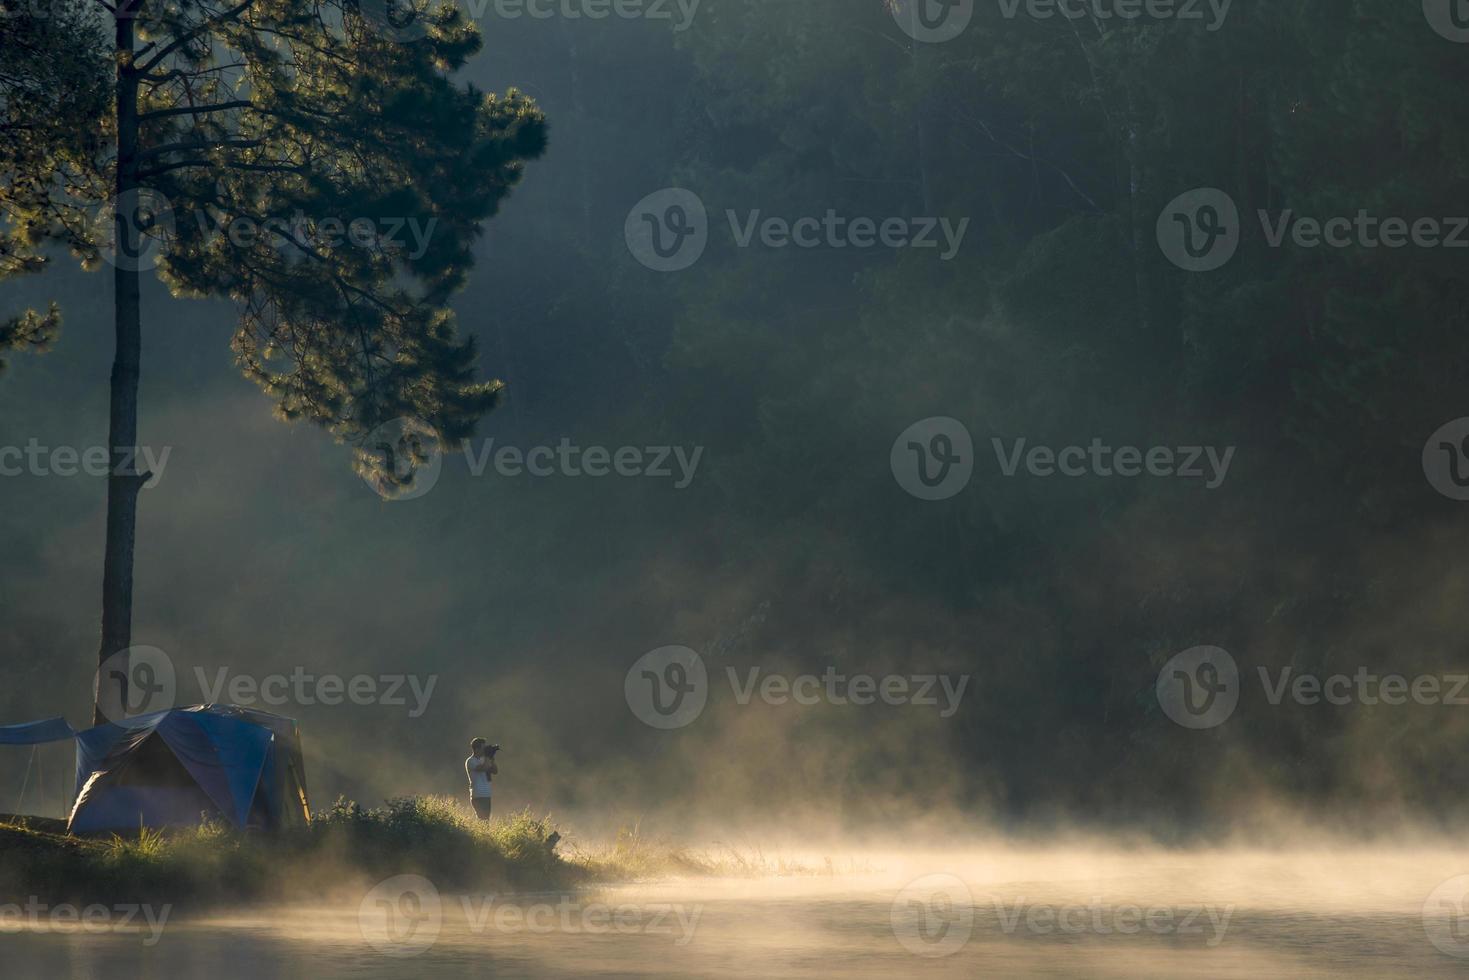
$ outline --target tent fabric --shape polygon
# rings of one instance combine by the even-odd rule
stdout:
[[[237,827],[258,826],[270,828],[307,823],[310,819],[299,733],[295,721],[266,713],[227,705],[207,705],[159,712],[77,733],[77,797],[70,822],[75,832],[197,823],[202,813],[214,812]]]
[[[8,726],[0,726],[0,745],[17,745],[21,746],[36,745],[70,740],[77,735],[64,718],[59,717],[37,722]]]
[[[125,725],[105,724],[77,733],[76,791],[79,796],[93,773],[111,768],[106,761],[113,756],[122,757],[134,750],[145,739],[153,734],[169,712],[163,711],[128,719]]]
[[[237,825],[246,825],[275,735],[268,729],[226,716],[175,712],[162,722],[156,731],[222,812],[232,817]]]

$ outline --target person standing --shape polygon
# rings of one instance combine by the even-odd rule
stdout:
[[[472,755],[465,761],[465,768],[470,784],[471,804],[478,818],[483,821],[487,821],[491,818],[492,804],[492,777],[498,773],[493,753],[486,739],[477,737],[471,743]]]

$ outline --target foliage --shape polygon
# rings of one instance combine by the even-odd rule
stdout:
[[[8,149],[0,160],[0,211],[7,221],[0,242],[0,278],[41,268],[47,245],[65,245],[90,269],[107,259],[153,268],[178,296],[230,298],[243,310],[232,344],[241,368],[275,401],[282,418],[312,420],[357,446],[386,421],[409,416],[432,424],[446,446],[457,445],[498,398],[499,382],[476,380],[474,342],[459,335],[447,302],[474,264],[470,246],[546,141],[544,116],[517,91],[497,97],[451,80],[482,44],[476,27],[451,7],[421,12],[422,38],[405,44],[350,3],[264,0],[240,3],[132,1],[122,6],[142,46],[109,51],[111,40],[98,30],[74,31],[41,13],[3,21],[8,35],[0,77]],[[33,318],[8,324],[0,348],[41,333]]]

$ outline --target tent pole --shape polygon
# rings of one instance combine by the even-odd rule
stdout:
[[[15,812],[17,816],[23,815],[23,805],[26,792],[28,787],[31,771],[36,759],[37,747],[32,745],[32,751],[28,760],[27,768],[16,807]]]

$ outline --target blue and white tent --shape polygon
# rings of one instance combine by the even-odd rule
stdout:
[[[166,710],[75,733],[63,719],[0,728],[0,745],[34,745],[75,738],[77,746],[76,793],[67,828],[78,834],[194,825],[205,819],[221,820],[239,828],[278,829],[310,822],[310,813],[299,729],[294,721],[265,712],[228,705],[207,705]]]

